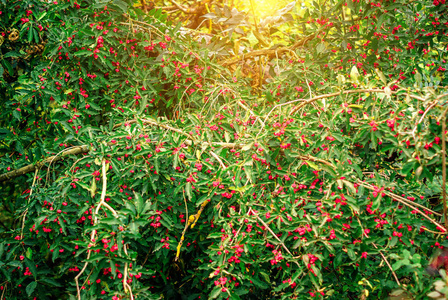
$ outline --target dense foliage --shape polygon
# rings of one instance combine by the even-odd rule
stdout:
[[[156,8],[153,2],[97,1],[55,1],[13,0],[0,2],[0,106],[0,183],[0,295],[6,299],[225,299],[269,299],[273,298],[330,299],[386,298],[392,290],[419,299],[433,291],[433,279],[424,270],[434,250],[448,245],[444,206],[446,117],[447,108],[448,8],[446,1],[347,1],[327,0],[290,4],[260,20],[253,9],[208,0]]]

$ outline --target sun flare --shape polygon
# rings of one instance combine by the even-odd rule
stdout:
[[[289,3],[293,1],[289,0],[240,0],[239,2],[244,9],[254,15],[260,19],[270,16],[275,15],[276,12],[284,7]],[[253,10],[252,8],[253,5]]]

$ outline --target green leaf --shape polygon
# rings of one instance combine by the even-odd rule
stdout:
[[[31,248],[27,248],[26,255],[25,253],[26,258],[27,258],[31,260],[32,258],[32,252],[33,252]]]
[[[353,249],[349,248],[347,248],[347,253],[350,259],[354,261],[355,260],[357,259],[356,255]]]
[[[114,0],[113,3],[114,5],[119,7],[123,13],[126,13],[128,9],[128,4],[126,2],[119,0]]]
[[[30,296],[34,291],[37,286],[37,282],[36,281],[32,281],[31,283],[27,285],[26,290],[27,295]]]
[[[91,197],[94,198],[96,193],[97,186],[96,185],[96,180],[94,176],[92,179],[92,181],[91,186],[89,190],[90,192]]]
[[[323,53],[325,49],[326,48],[324,43],[319,43],[316,48],[318,54]]]
[[[38,280],[40,282],[51,286],[60,287],[62,286],[59,282],[50,278],[43,277]]]
[[[211,292],[208,299],[215,299],[219,296],[221,292],[221,288],[220,286],[216,286]]]
[[[187,182],[186,185],[186,193],[189,199],[190,199],[192,198],[191,191],[192,193],[191,182]]]
[[[264,282],[255,277],[251,277],[250,279],[256,287],[258,287],[262,289],[267,289],[269,286]]]
[[[407,259],[402,259],[404,260],[399,260],[392,265],[392,269],[395,271],[402,267],[403,265],[407,265],[411,262]]]
[[[82,50],[75,52],[74,55],[77,56],[91,56],[93,54],[92,51],[86,50]]]
[[[27,38],[28,42],[30,42],[31,44],[33,37],[33,29],[31,25],[29,29],[28,27],[28,34]]]
[[[34,35],[34,39],[35,43],[39,43],[39,36],[38,31],[34,28],[32,28],[33,34]]]
[[[260,274],[264,279],[266,282],[270,284],[270,280],[268,274],[264,272],[260,272]]]
[[[137,214],[140,216],[143,211],[144,206],[145,202],[142,197],[139,193],[134,192],[135,197],[136,199],[135,203]]]
[[[393,236],[388,245],[388,247],[392,248],[393,247],[395,246],[398,241],[398,237],[394,236]]]
[[[253,143],[248,143],[250,144],[245,144],[242,148],[241,150],[243,151],[247,151],[251,149],[253,145]]]

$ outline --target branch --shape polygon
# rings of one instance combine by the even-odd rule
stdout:
[[[0,182],[8,181],[16,177],[33,171],[42,167],[47,163],[54,161],[59,161],[65,156],[71,155],[75,155],[88,152],[88,147],[86,144],[81,146],[77,146],[71,149],[66,151],[59,155],[52,156],[47,158],[42,161],[35,164],[31,164],[16,170],[0,175]]]
[[[162,36],[165,34],[161,31],[161,30],[154,26],[148,23],[132,19],[131,16],[125,13],[122,15],[129,20],[130,24],[129,23],[121,22],[122,25],[132,25],[132,23],[136,23],[142,25],[147,26],[155,30]]]
[[[243,54],[242,57],[236,57],[222,61],[220,64],[223,66],[229,66],[238,63],[243,60],[249,59],[255,57],[266,55],[270,57],[272,57],[277,56],[284,53],[285,52],[289,52],[292,50],[305,45],[307,42],[314,38],[314,35],[309,35],[311,36],[306,37],[292,45],[292,46],[287,47],[283,47],[276,49],[262,49],[253,51],[246,54]]]
[[[448,111],[448,106],[443,113],[442,120],[442,189],[443,207],[443,211],[445,226],[448,230],[447,208],[447,199],[446,186],[446,115]]]
[[[311,98],[307,100],[305,99],[299,99],[282,104],[276,106],[281,106],[294,103],[297,102],[301,102],[301,104],[291,110],[290,115],[292,115],[301,108],[306,105],[320,99],[338,96],[342,94],[364,93],[368,93],[379,92],[384,93],[386,92],[382,89],[359,89],[355,90],[351,90],[343,91],[327,94],[322,95]]]
[[[409,206],[410,205],[414,210],[414,206],[420,207],[421,208],[433,214],[438,216],[442,216],[441,214],[434,211],[418,203],[416,203],[412,201],[393,193],[385,190],[383,190],[384,193],[391,198],[405,205]],[[364,187],[366,187],[371,190],[375,190],[373,186],[367,183],[363,182],[358,179],[358,184],[361,182]]]
[[[318,96],[308,99],[299,99],[291,101],[281,104],[275,106],[274,108],[290,104],[297,102],[301,102],[301,104],[291,110],[290,115],[294,114],[297,111],[304,106],[317,100],[325,98],[334,97],[342,94],[365,93],[386,93],[386,91],[382,89],[358,89],[356,90],[350,90],[332,93]],[[425,99],[419,96],[410,94],[405,94],[410,97],[417,100],[424,101]],[[435,100],[435,102],[448,95],[448,94],[444,94],[438,96]],[[390,91],[391,94],[398,94],[400,91]],[[268,115],[269,116],[270,112]]]
[[[189,227],[193,228],[196,224],[205,207],[211,200],[207,198],[200,206],[200,208],[197,213],[188,217],[188,210],[186,210],[186,213],[188,218],[177,248],[175,260],[176,262],[178,259],[180,254],[180,250],[182,246],[183,242],[185,238],[185,234],[188,228]],[[184,195],[184,199],[185,201],[185,197]],[[186,207],[187,209],[187,204]]]
[[[411,208],[435,225],[439,228],[443,230],[444,232],[439,233],[442,234],[448,234],[447,229],[446,229],[440,224],[426,215],[425,213],[421,212],[418,208],[414,206],[417,203],[410,204],[400,199],[400,198],[393,194],[386,191],[384,191],[384,193],[393,199]],[[371,186],[365,183],[358,179],[357,183],[361,185],[370,190],[376,190]],[[429,211],[428,209],[424,208],[424,209]]]
[[[396,274],[388,261],[384,255],[375,243],[372,243],[373,246],[377,249],[378,249],[379,253],[384,261],[387,265],[391,271],[394,277],[394,278],[399,286],[401,286],[401,285],[398,279]],[[368,237],[368,236],[365,232],[362,225],[360,220],[358,216],[356,216],[359,224],[360,224],[363,234],[367,239]]]
[[[124,273],[123,288],[126,294],[128,291],[130,294],[130,300],[134,300],[134,297],[131,286],[127,283],[128,267],[128,263],[126,262],[125,264]],[[127,249],[128,245],[126,243],[124,246],[124,251],[127,256],[128,254]]]
[[[196,12],[196,10],[192,10],[183,6],[175,1],[176,0],[170,0],[174,5],[176,7],[183,12],[187,14],[192,14]]]
[[[94,226],[98,223],[98,219],[97,215],[101,206],[105,204],[106,191],[107,189],[106,161],[103,157],[102,164],[102,181],[103,179],[102,191],[100,201],[98,205],[95,210],[93,221],[94,221]],[[86,260],[83,267],[76,277],[75,276],[75,281],[77,289],[77,294],[78,300],[81,300],[81,291],[79,287],[79,283],[78,281],[79,277],[83,274],[88,265],[88,261],[87,261],[90,257],[92,251],[89,249],[87,250],[88,254]],[[94,229],[91,234],[90,241],[88,247],[90,247],[90,243],[94,243],[96,233],[96,229]]]
[[[270,228],[259,216],[259,215],[255,213],[252,209],[253,208],[249,208],[249,212],[252,212],[253,215],[256,216],[257,220],[259,220],[266,228],[271,234],[282,246],[286,251],[289,254],[294,258],[298,258],[294,256],[286,246]]]
[[[195,139],[192,135],[188,134],[177,128],[171,127],[171,126],[159,123],[153,120],[147,119],[141,119],[142,122],[145,123],[156,126],[172,131],[177,132],[189,138],[194,141]],[[138,122],[136,121],[138,120],[135,119],[125,122],[125,124],[132,124]],[[114,129],[123,125],[123,123],[119,123],[113,127]]]

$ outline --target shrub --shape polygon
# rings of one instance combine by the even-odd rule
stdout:
[[[236,58],[226,58],[221,49],[238,42],[250,26],[246,13],[215,8],[207,23],[234,31],[234,36],[215,34],[209,45],[194,33],[169,20],[159,9],[145,13],[124,1],[45,2],[15,1],[0,5],[2,36],[2,133],[1,181],[10,183],[1,187],[6,224],[0,244],[0,290],[9,300],[27,297],[69,299],[118,299],[199,298],[266,299],[270,298],[321,299],[367,297],[383,298],[397,286],[411,293],[424,296],[431,288],[432,279],[423,272],[433,248],[446,246],[441,197],[445,165],[442,151],[446,119],[447,13],[445,3],[408,3],[404,1],[371,3],[343,2],[285,10],[283,15],[288,23],[264,25],[275,31],[294,30],[287,42],[295,42],[290,48],[260,49],[262,42],[246,41],[248,63],[235,68]],[[271,71],[261,72],[263,63]]]

